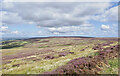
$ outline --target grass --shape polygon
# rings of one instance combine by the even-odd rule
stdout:
[[[81,51],[81,52],[77,49],[81,48],[79,47],[78,46],[76,50],[73,49],[75,53],[76,54],[70,54],[66,56],[53,59],[49,60],[44,60],[36,62],[31,61],[27,62],[29,64],[21,65],[18,70],[18,67],[14,67],[14,69],[13,67],[9,66],[15,64],[17,63],[17,64],[22,63],[23,63],[23,61],[20,60],[18,62],[17,60],[12,62],[10,65],[9,65],[8,64],[5,66],[4,64],[4,67],[11,67],[9,68],[13,68],[11,71],[11,69],[9,70],[3,70],[3,73],[7,73],[12,74],[16,73],[19,74],[24,74],[28,73],[33,74],[33,73],[38,74],[36,73],[41,73],[53,70],[59,67],[60,66],[64,65],[69,61],[76,58],[86,56],[90,54],[88,53],[92,53],[95,52],[95,51],[89,48],[90,49],[86,49],[86,51]],[[74,48],[74,47],[70,47],[72,51],[72,48]],[[26,62],[25,60],[24,63],[25,62]],[[14,71],[15,70],[17,71]]]
[[[118,74],[118,58],[114,58],[116,59],[112,59],[108,60],[108,65],[105,65],[102,72],[100,73],[105,74]]]
[[[48,42],[49,42],[49,39],[42,39],[37,42],[43,42],[41,43]]]
[[[93,44],[101,43],[105,43],[108,41],[100,40],[91,40],[93,41],[85,40],[79,40],[81,41],[74,40],[67,38],[69,39],[61,38],[53,38],[49,39],[49,42],[45,43],[44,42],[46,40],[47,42],[47,39],[44,39],[41,40],[35,43],[34,42],[30,44],[27,43],[29,42],[18,42],[17,44],[23,45],[23,48],[21,45],[21,47],[17,47],[16,49],[16,47],[7,49],[3,49],[3,56],[9,55],[13,56],[12,55],[17,53],[26,51],[29,52],[38,50],[39,52],[43,51],[47,51],[44,49],[51,49],[55,52],[48,52],[36,55],[28,56],[23,58],[11,59],[9,60],[13,62],[7,64],[3,64],[3,67],[7,67],[9,69],[4,69],[2,70],[3,74],[40,74],[46,72],[51,71],[59,67],[59,66],[66,65],[68,61],[72,60],[73,59],[81,57],[85,57],[91,55],[95,56],[99,54],[95,52],[99,51],[98,50],[94,50],[91,48],[95,45]],[[61,57],[58,56],[58,52],[63,52],[66,51],[74,52],[74,54],[69,54],[65,56]],[[49,59],[44,59],[44,57],[41,57],[42,55],[47,56],[47,55],[51,55],[57,57],[59,58]],[[27,59],[29,56],[29,58],[33,57],[34,56],[38,59],[42,59],[38,61],[28,60],[21,60],[23,59]],[[19,67],[15,66],[17,67],[13,67],[11,66],[16,64],[21,64]],[[85,51],[79,51],[82,50],[84,48],[86,48]],[[24,44],[29,45],[24,47]],[[42,42],[44,43],[39,43],[40,41],[44,41]],[[72,45],[65,45],[68,44],[69,44],[72,43]],[[85,47],[90,46],[87,48]],[[65,42],[66,44],[64,44]]]
[[[56,45],[59,46],[72,46],[70,45]]]
[[[41,47],[37,47],[40,48],[45,48],[50,46],[39,46]]]
[[[96,56],[100,54],[97,52],[93,53],[90,53],[89,56]]]
[[[24,48],[24,52],[25,51],[29,50],[29,48],[17,47],[13,48],[7,49],[2,49],[2,56],[5,56],[15,54],[23,51]]]

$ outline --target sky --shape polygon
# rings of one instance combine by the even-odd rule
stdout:
[[[97,37],[118,37],[118,3],[116,2],[2,2],[2,7],[0,10],[0,14],[1,19],[0,26],[0,35],[3,37],[39,37],[58,36],[78,36]]]

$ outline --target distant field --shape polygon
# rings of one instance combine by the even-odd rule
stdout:
[[[56,37],[58,38],[55,37],[51,38],[47,38],[41,39],[37,38],[33,39],[17,40],[10,40],[1,42],[2,52],[2,73],[5,74],[118,74],[118,39],[116,38],[90,38],[68,37],[60,37],[62,38]]]

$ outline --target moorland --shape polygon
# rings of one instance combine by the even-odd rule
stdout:
[[[5,74],[118,74],[118,46],[119,48],[118,38],[94,38],[68,37],[50,37],[46,38],[34,38],[18,40],[12,40],[2,41],[0,44],[0,45],[2,48],[2,73]]]

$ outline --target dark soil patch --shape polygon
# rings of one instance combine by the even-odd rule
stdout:
[[[12,67],[19,67],[21,65],[19,64],[16,64],[12,65]]]
[[[45,59],[54,59],[56,57],[52,56],[49,55],[44,58]]]
[[[65,56],[69,54],[74,54],[74,52],[64,51],[65,52],[61,52],[57,53],[59,54],[59,57]]]

